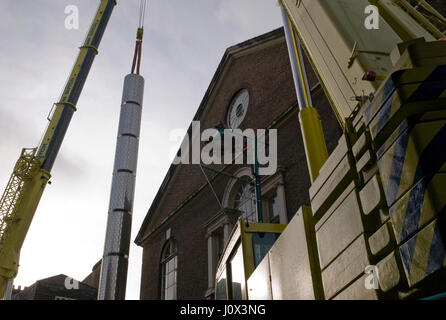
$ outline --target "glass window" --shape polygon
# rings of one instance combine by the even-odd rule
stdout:
[[[176,300],[177,275],[177,248],[176,244],[174,240],[169,240],[165,247],[163,251],[161,265],[161,300]]]
[[[272,220],[273,219],[279,215],[279,204],[278,200],[277,193],[274,193],[269,199],[269,204],[270,220]]]
[[[226,269],[224,269],[217,282],[216,291],[216,300],[227,300],[227,293],[226,274]]]
[[[209,235],[208,244],[208,280],[211,281],[211,279],[216,280],[216,268],[221,257],[223,253],[224,247],[224,234],[222,228],[219,228]],[[214,281],[212,281],[213,288],[216,292],[217,288]],[[211,290],[210,286],[207,290]]]
[[[227,124],[231,129],[235,129],[239,127],[243,120],[246,115],[249,102],[249,94],[246,89],[242,89],[234,96],[230,103],[229,110],[227,116]]]
[[[275,193],[271,199],[272,216],[275,217],[279,215],[279,206],[277,194]]]
[[[279,233],[253,233],[252,240],[252,241],[254,260],[255,267],[257,267],[268,252],[271,248],[277,239],[280,235]]]
[[[223,252],[224,248],[224,236],[223,232],[219,232],[215,234],[217,240],[216,243],[216,255],[217,261],[219,260]]]
[[[251,179],[245,178],[239,188],[235,197],[235,209],[241,211],[241,217],[246,221],[257,222],[256,200],[254,187],[251,182]]]
[[[240,244],[235,254],[230,263],[231,268],[232,292],[232,300],[241,300],[243,296],[242,291],[245,286],[245,278],[243,260],[242,246]]]

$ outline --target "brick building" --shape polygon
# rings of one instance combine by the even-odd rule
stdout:
[[[250,165],[213,165],[202,167],[196,164],[172,164],[144,220],[134,243],[143,247],[143,259],[141,285],[141,299],[204,299],[213,297],[215,269],[220,254],[238,216],[254,220],[255,198],[252,183],[253,177]],[[227,128],[277,129],[278,170],[271,176],[262,176],[261,182],[264,222],[286,223],[292,218],[301,205],[309,204],[308,191],[310,183],[299,123],[297,102],[284,33],[281,28],[227,49],[193,120],[200,121],[201,129],[212,128],[222,124]],[[329,153],[334,149],[341,134],[341,130],[319,83],[311,68],[307,63],[308,76],[314,105],[319,111],[323,125]]]
[[[250,167],[246,165],[213,166],[202,170],[199,165],[171,165],[134,242],[143,248],[143,254],[140,299],[199,299],[212,298],[214,291],[214,273],[220,254],[236,220],[240,216],[249,219],[248,213],[255,205],[255,199],[250,202],[253,190],[249,183],[253,178]],[[225,53],[193,120],[200,121],[201,129],[212,128],[222,123],[227,127],[231,127],[233,121],[231,114],[241,115],[235,121],[239,128],[274,128],[278,130],[278,170],[274,175],[261,177],[262,202],[265,213],[265,222],[287,223],[294,215],[300,206],[309,204],[308,191],[310,183],[299,123],[296,97],[283,30],[278,29],[229,48]],[[306,64],[314,107],[318,110],[322,121],[329,154],[334,149],[341,134],[341,130],[319,83],[310,65]],[[446,2],[442,0],[428,0],[441,14],[446,15]],[[232,105],[240,96],[250,103],[241,104],[240,112],[234,111]],[[211,188],[206,178],[211,182]]]

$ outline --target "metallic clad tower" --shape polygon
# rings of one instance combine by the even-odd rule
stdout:
[[[114,165],[106,234],[99,286],[98,300],[121,300],[125,298],[131,230],[138,150],[144,89],[144,78],[139,75],[140,71],[144,19],[146,6],[146,0],[141,0],[140,7],[139,22],[136,39],[135,49],[131,71],[124,79],[124,83]]]
[[[106,235],[99,288],[98,300],[121,300],[125,298],[132,217],[139,139],[144,86],[144,78],[137,74],[129,74],[125,77],[115,157]]]

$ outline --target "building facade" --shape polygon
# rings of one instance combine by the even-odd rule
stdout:
[[[253,169],[246,161],[242,164],[212,164],[208,165],[190,164],[172,164],[146,216],[135,241],[143,250],[141,285],[141,299],[212,299],[214,294],[214,277],[218,260],[234,224],[239,217],[252,221],[257,221]],[[277,129],[277,169],[274,174],[261,176],[261,191],[264,222],[281,223],[286,224],[294,215],[300,206],[309,204],[308,191],[310,183],[298,117],[298,107],[284,33],[281,28],[227,49],[193,120],[199,122],[202,131],[208,128],[251,129]],[[334,148],[341,134],[341,129],[316,77],[307,62],[307,69],[314,107],[318,109],[324,129],[329,154]]]

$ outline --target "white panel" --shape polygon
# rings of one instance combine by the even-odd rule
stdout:
[[[121,109],[119,126],[118,135],[122,135],[127,134],[133,135],[139,138],[140,131],[141,119],[141,115],[142,107],[134,103],[127,103],[122,105]]]
[[[271,281],[272,295],[274,300],[314,300],[316,297],[313,282],[315,280],[311,270],[312,267],[309,247],[311,247],[311,243],[306,234],[304,213],[301,207],[282,233],[269,252],[269,256],[271,275]],[[307,218],[312,214],[308,211]]]
[[[138,151],[138,139],[132,136],[122,136],[117,139],[117,144],[115,157],[114,168],[114,173],[118,170],[129,170],[136,174],[136,170]]]
[[[122,103],[127,102],[133,102],[142,105],[143,100],[144,88],[144,79],[142,76],[134,74],[128,74],[125,78],[124,83],[124,87],[123,94]]]

